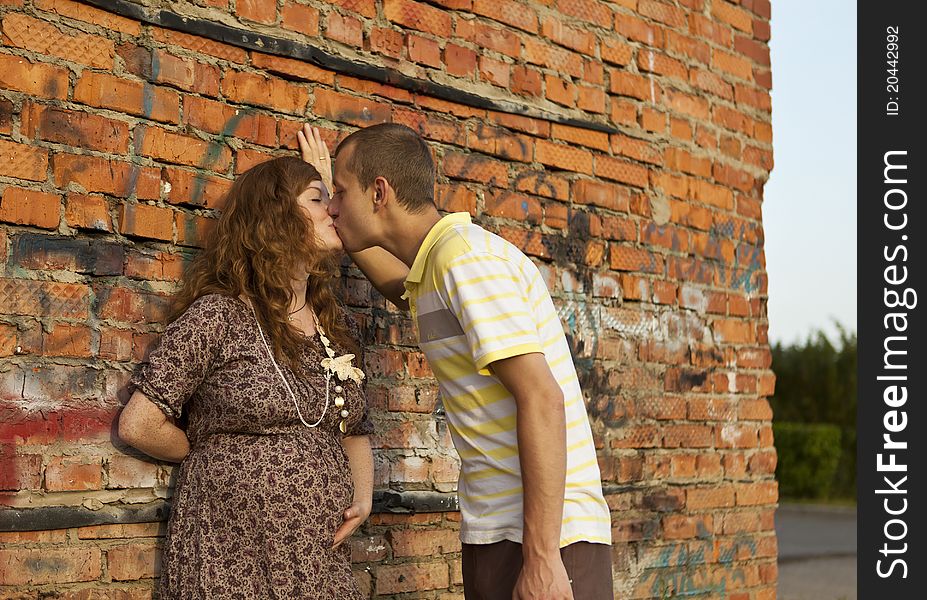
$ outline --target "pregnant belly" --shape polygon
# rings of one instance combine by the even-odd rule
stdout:
[[[182,464],[175,489],[174,509],[178,516],[209,521],[216,532],[241,538],[272,537],[307,539],[323,545],[329,543],[342,520],[342,515],[353,499],[353,488],[348,461],[339,440],[322,432],[301,433],[295,434],[263,435],[214,434],[197,444]]]

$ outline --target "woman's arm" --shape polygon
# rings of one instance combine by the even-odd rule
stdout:
[[[343,523],[335,534],[333,547],[337,547],[355,531],[368,517],[372,509],[373,475],[373,457],[368,435],[364,435],[342,437],[342,444],[348,457],[355,491],[352,505],[345,511]]]
[[[118,426],[118,436],[128,444],[157,459],[173,462],[180,462],[190,451],[189,441],[184,431],[177,427],[167,415],[141,392],[135,391],[119,417]]]

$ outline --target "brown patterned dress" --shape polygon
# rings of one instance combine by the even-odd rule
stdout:
[[[353,487],[348,459],[342,447],[339,410],[330,405],[320,426],[310,429],[304,426],[260,339],[254,314],[241,299],[209,294],[195,301],[182,316],[168,326],[158,346],[134,374],[131,383],[172,417],[186,416],[191,450],[179,467],[163,554],[160,594],[163,599],[361,599],[351,571],[349,543],[330,549],[344,511],[353,501]],[[284,364],[277,362],[296,397],[306,422],[313,423],[321,417],[325,394],[325,375],[319,363],[326,355],[317,335],[306,342],[302,358],[313,367],[311,377],[297,378]],[[331,385],[343,385],[349,435],[364,435],[372,432],[363,390],[351,381],[340,382],[333,378]],[[337,356],[347,352],[332,341]],[[361,355],[353,363],[363,366]]]

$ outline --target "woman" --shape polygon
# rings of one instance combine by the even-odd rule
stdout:
[[[362,373],[357,326],[335,299],[341,243],[326,211],[328,193],[316,168],[289,156],[260,163],[235,179],[211,240],[194,261],[177,298],[177,310],[155,350],[131,378],[135,390],[119,420],[119,435],[128,443],[158,459],[180,462],[163,557],[160,593],[162,598],[362,598],[351,573],[349,544],[341,544],[370,514],[372,499],[372,456],[368,436],[372,430],[361,385]],[[189,422],[185,430],[176,425],[181,416]]]

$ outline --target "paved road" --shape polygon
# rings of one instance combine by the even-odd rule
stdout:
[[[778,600],[856,600],[856,509],[783,504],[778,508],[776,516],[776,527],[779,549]]]

